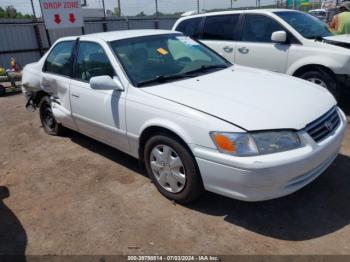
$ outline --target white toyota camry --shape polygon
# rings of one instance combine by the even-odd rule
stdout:
[[[332,163],[339,151],[346,127],[346,116],[337,106],[334,98],[325,88],[293,77],[231,64],[206,46],[180,33],[158,30],[137,30],[102,33],[59,39],[39,61],[25,66],[23,76],[23,92],[26,96],[28,109],[39,109],[41,121],[46,132],[52,135],[60,135],[65,128],[72,129],[103,142],[137,158],[145,164],[148,174],[160,192],[168,198],[184,203],[193,200],[206,190],[230,197],[248,201],[260,201],[287,195],[305,186],[316,178]]]

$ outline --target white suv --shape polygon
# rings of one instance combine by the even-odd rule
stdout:
[[[302,78],[325,87],[337,97],[340,84],[349,84],[350,78],[350,35],[338,36],[333,36],[324,23],[306,13],[290,10],[272,9],[270,10],[253,10],[220,12],[203,14],[180,18],[174,25],[173,30],[180,31],[199,40],[233,63],[274,71]]]

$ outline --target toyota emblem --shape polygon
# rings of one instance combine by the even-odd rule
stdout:
[[[326,121],[324,125],[327,129],[327,130],[331,131],[333,129],[333,125],[331,121],[327,121],[327,123]]]

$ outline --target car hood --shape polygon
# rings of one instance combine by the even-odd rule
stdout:
[[[324,37],[324,39],[336,42],[347,43],[345,44],[350,44],[350,34],[346,34],[348,35],[341,35],[326,37]]]
[[[338,46],[343,47],[349,49],[350,49],[350,34],[346,35],[341,35],[326,37],[322,38],[326,41],[325,42],[329,44]]]
[[[143,88],[142,90],[150,94],[181,104],[217,117],[240,127],[246,130],[251,130],[292,129],[299,130],[328,111],[336,102],[332,95],[324,88],[297,78],[271,72],[236,65],[224,70],[194,78],[153,86]]]

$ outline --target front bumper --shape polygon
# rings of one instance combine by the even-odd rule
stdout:
[[[261,201],[276,198],[290,194],[298,190],[311,182],[324,172],[338,155],[346,129],[346,116],[339,110],[341,117],[341,123],[337,129],[324,140],[319,143],[315,143],[313,139],[304,131],[300,132],[301,139],[306,143],[304,147],[297,149],[280,153],[250,157],[236,157],[220,153],[216,150],[206,148],[198,146],[192,145],[192,149],[196,158],[201,174],[205,189],[218,194],[237,199],[248,201]]]

